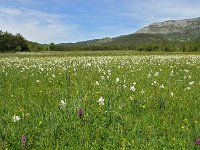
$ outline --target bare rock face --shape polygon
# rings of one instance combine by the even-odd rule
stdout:
[[[197,32],[200,33],[200,17],[198,18],[189,19],[179,20],[171,20],[163,22],[154,23],[149,25],[150,26],[145,27],[135,33],[140,33],[157,34],[169,34],[178,33],[183,34],[192,32],[193,33]]]

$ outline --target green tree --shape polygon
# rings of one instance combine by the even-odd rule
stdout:
[[[15,44],[16,48],[19,48],[17,49],[15,50],[17,51],[23,51],[21,52],[25,51],[29,51],[29,49],[26,41],[22,35],[18,33],[15,35],[15,40],[16,46]]]
[[[52,42],[51,44],[50,42],[49,49],[51,51],[55,51],[56,49],[56,45]]]
[[[28,51],[28,48],[26,40],[25,40],[21,34],[18,34],[14,35],[10,33],[9,34],[6,30],[6,32],[0,31],[0,52],[8,52],[23,51]]]

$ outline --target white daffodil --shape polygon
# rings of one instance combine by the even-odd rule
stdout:
[[[59,104],[60,108],[61,109],[65,109],[66,105],[67,105],[66,100],[61,100]]]
[[[155,77],[159,75],[159,72],[155,72],[154,77],[155,75]]]
[[[13,122],[19,122],[21,118],[19,117],[21,116],[16,116],[15,114],[12,118]]]
[[[99,82],[97,80],[95,84],[98,85],[99,85]]]
[[[136,89],[134,85],[130,87],[130,90],[133,92],[135,92]]]
[[[163,84],[159,87],[162,89],[164,89],[165,88]]]
[[[119,78],[116,78],[116,82],[119,82]]]
[[[97,102],[100,104],[98,105],[104,105],[104,100],[102,96]]]
[[[141,92],[142,95],[145,93],[143,89]]]
[[[189,82],[189,85],[193,85],[194,83],[194,81]]]
[[[184,91],[192,89],[190,87],[186,87],[184,90]]]
[[[172,92],[170,92],[170,96],[173,97],[174,95],[174,93]]]
[[[172,70],[170,73],[171,77],[172,76],[174,75],[174,71]]]

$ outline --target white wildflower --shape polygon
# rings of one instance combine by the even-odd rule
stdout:
[[[145,93],[143,89],[141,92],[142,95]]]
[[[193,85],[194,83],[194,81],[189,82],[189,85]]]
[[[159,74],[159,72],[155,72],[154,76],[158,76]]]
[[[170,96],[173,97],[174,95],[174,93],[172,92],[170,92]]]
[[[155,81],[150,84],[153,85],[157,84],[157,81]]]
[[[96,81],[96,85],[99,85],[99,83],[100,82]]]
[[[133,92],[135,92],[136,89],[134,85],[130,87],[130,90]]]
[[[111,75],[111,71],[109,69],[108,71],[108,75]]]
[[[102,96],[97,102],[100,104],[98,105],[104,105],[104,100]]]
[[[52,77],[55,78],[56,77],[55,74],[52,74]]]
[[[101,80],[104,80],[106,78],[103,76],[101,76]]]
[[[186,87],[184,90],[184,91],[192,89],[190,87]]]
[[[91,67],[91,63],[87,63],[86,65],[87,67]]]
[[[171,77],[172,76],[174,75],[174,71],[172,70],[170,73]]]
[[[116,82],[119,82],[119,78],[116,78]]]
[[[66,105],[67,105],[66,100],[61,100],[59,104],[60,108],[61,109],[65,109]]]
[[[163,84],[159,87],[162,89],[164,89],[165,88]]]
[[[16,116],[15,114],[12,118],[13,122],[19,122],[21,118],[19,117],[21,116]]]

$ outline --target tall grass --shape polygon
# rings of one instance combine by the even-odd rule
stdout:
[[[195,144],[194,140],[200,138],[200,98],[199,94],[200,86],[200,56],[188,55],[181,55],[161,56],[156,55],[152,56],[111,56],[89,57],[57,57],[53,56],[45,57],[36,56],[26,57],[4,57],[0,58],[0,105],[1,109],[0,114],[2,116],[0,121],[0,145],[2,149],[100,149],[198,149],[200,146]],[[27,140],[23,141],[22,136],[26,134]],[[100,104],[99,100],[101,98],[105,101]],[[14,118],[14,115],[19,117],[20,119]]]

